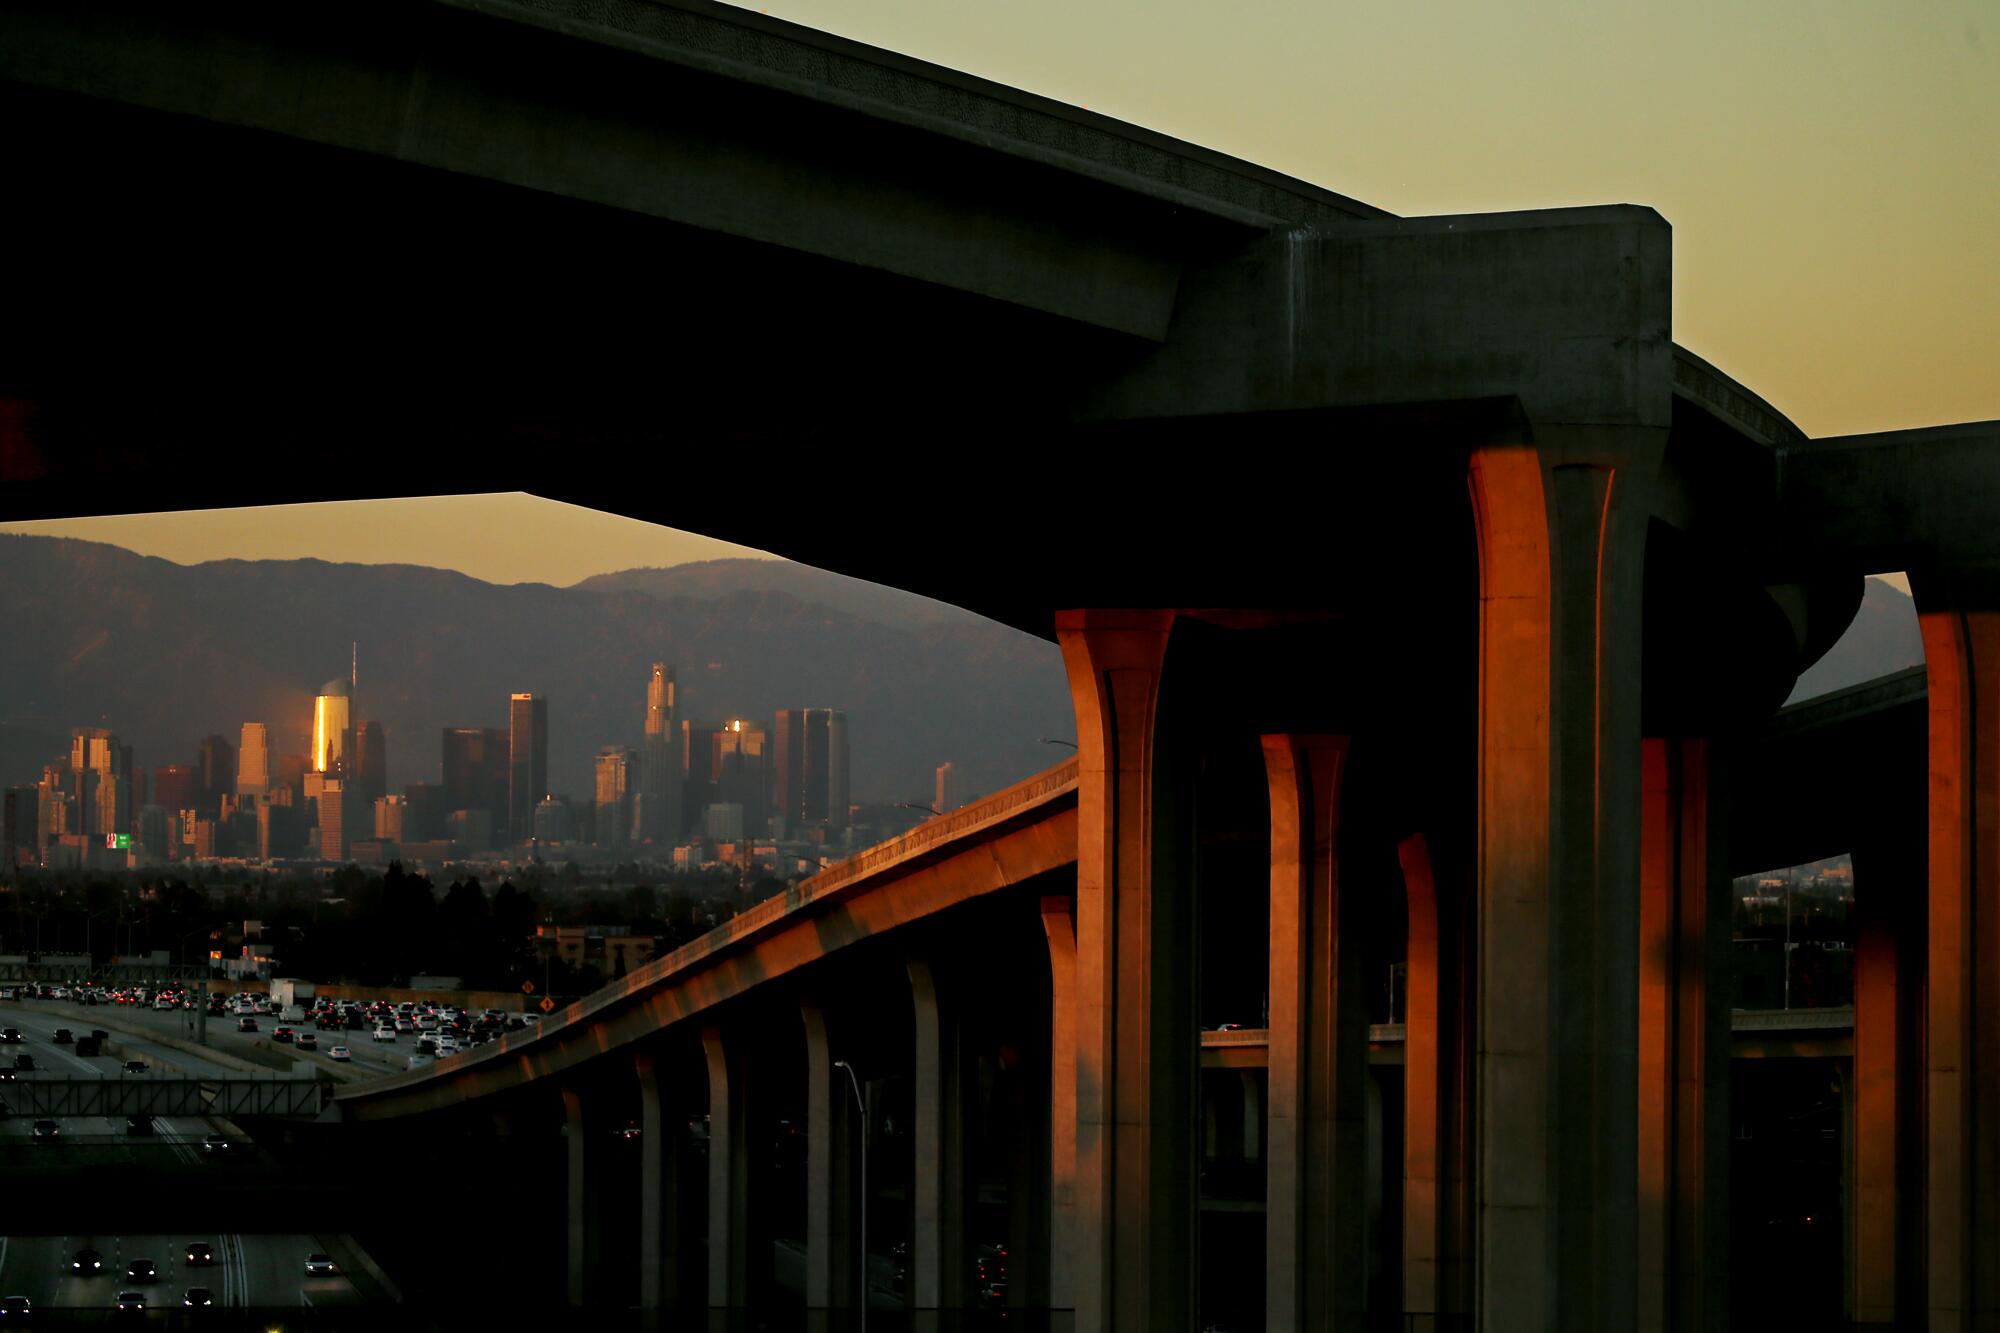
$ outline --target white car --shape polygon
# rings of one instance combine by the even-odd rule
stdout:
[[[394,1028],[385,1025],[376,1027],[373,1032],[373,1040],[377,1042],[387,1041],[394,1042],[397,1038],[397,1034]]]
[[[458,1054],[462,1048],[454,1038],[446,1037],[440,1039],[437,1044],[436,1052],[439,1057]]]
[[[348,1062],[352,1059],[349,1047],[342,1045],[337,1045],[330,1048],[327,1054],[330,1059],[339,1062]]]

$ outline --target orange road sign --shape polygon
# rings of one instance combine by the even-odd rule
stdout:
[[[550,998],[544,997],[540,1003],[541,1010],[545,1013],[552,1012],[555,1007],[555,1002]]]
[[[522,982],[521,990],[524,995],[532,995],[536,988],[534,983],[530,980]]]

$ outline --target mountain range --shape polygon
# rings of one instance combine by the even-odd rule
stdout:
[[[350,644],[359,644],[359,716],[385,724],[390,788],[439,779],[443,727],[506,725],[509,694],[529,691],[549,697],[549,785],[580,799],[593,792],[592,760],[602,745],[640,743],[649,663],[661,659],[676,667],[681,716],[699,722],[741,717],[765,723],[782,707],[836,707],[848,713],[854,799],[930,801],[935,767],[952,761],[973,793],[995,789],[1049,765],[1066,753],[1039,740],[1074,732],[1060,655],[1055,645],[937,602],[782,561],[726,560],[600,576],[571,587],[490,584],[455,572],[417,566],[226,560],[184,566],[104,544],[0,534],[0,779],[31,782],[78,725],[108,726],[133,747],[137,766],[194,762],[199,737],[215,731],[235,742],[245,720],[269,723],[276,751],[303,753],[316,687],[349,674]]]
[[[303,753],[316,687],[348,673],[351,644],[359,644],[359,716],[385,724],[390,787],[440,779],[440,731],[447,726],[506,726],[508,695],[525,690],[549,697],[550,787],[587,799],[599,747],[640,742],[649,663],[663,659],[676,667],[682,717],[705,723],[737,716],[766,723],[782,707],[836,707],[848,712],[854,799],[930,801],[936,765],[952,761],[974,794],[992,790],[1046,767],[1067,752],[1040,738],[1073,738],[1074,724],[1057,647],[944,603],[785,561],[732,559],[597,575],[571,587],[491,584],[454,572],[419,566],[228,560],[185,566],[97,542],[0,534],[0,782],[32,782],[80,725],[108,726],[133,747],[140,767],[194,762],[199,737],[217,731],[235,743],[244,720],[269,723],[277,751]],[[1909,596],[1871,578],[1852,631],[1800,680],[1797,699],[1923,661]]]

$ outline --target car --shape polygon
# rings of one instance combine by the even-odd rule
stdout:
[[[372,1039],[377,1042],[387,1041],[392,1042],[397,1041],[397,1034],[394,1029],[386,1026],[379,1026],[374,1030]]]
[[[214,1250],[208,1242],[189,1242],[185,1248],[185,1263],[190,1266],[212,1266],[214,1262]]]
[[[186,1289],[183,1300],[183,1306],[201,1308],[212,1307],[214,1303],[212,1290],[204,1286],[194,1286]]]
[[[60,1127],[57,1121],[52,1119],[39,1119],[34,1122],[32,1132],[34,1139],[53,1139],[59,1137]]]
[[[624,1126],[617,1133],[621,1139],[629,1140],[638,1139],[642,1132],[639,1122],[629,1119]]]
[[[10,1065],[6,1066],[0,1066],[0,1082],[4,1082],[13,1081],[16,1076],[15,1070],[13,1066]]]
[[[131,1059],[124,1062],[122,1068],[124,1072],[134,1074],[143,1074],[147,1072],[149,1067],[146,1061],[139,1059]]]
[[[305,1271],[307,1275],[330,1275],[336,1273],[336,1267],[330,1256],[324,1253],[312,1253],[306,1258]]]
[[[129,1262],[126,1276],[128,1282],[153,1282],[158,1280],[158,1267],[154,1260],[147,1258],[135,1258]]]
[[[294,1039],[294,1030],[288,1026],[279,1026],[272,1032],[272,1041],[280,1043],[292,1043]]]
[[[239,1018],[237,1027],[239,1032],[255,1032],[259,1030],[256,1017],[246,1015]]]
[[[299,1033],[294,1042],[297,1048],[303,1050],[316,1050],[318,1045],[318,1038],[313,1032]]]
[[[413,1032],[417,1029],[415,1025],[409,1018],[398,1018],[394,1024],[395,1031],[399,1033]]]
[[[116,1308],[121,1311],[143,1311],[146,1307],[145,1299],[142,1293],[135,1291],[121,1291],[117,1297]]]
[[[15,1057],[14,1066],[17,1070],[32,1071],[36,1069],[36,1065],[33,1056],[27,1053],[21,1053]]]
[[[52,1042],[57,1045],[66,1044],[73,1044],[74,1038],[71,1028],[60,1027],[54,1030],[52,1037]]]
[[[17,1027],[8,1026],[0,1029],[0,1043],[13,1044],[20,1044],[24,1040],[20,1031]]]
[[[70,1262],[70,1270],[73,1275],[82,1276],[94,1276],[102,1271],[102,1254],[95,1249],[86,1247],[75,1251]]]
[[[17,1322],[25,1323],[31,1314],[31,1303],[29,1297],[21,1295],[0,1296],[0,1322],[12,1323]]]
[[[338,1062],[348,1062],[352,1059],[349,1048],[344,1045],[335,1045],[328,1050],[328,1057],[332,1060]]]
[[[127,1116],[126,1123],[126,1134],[133,1136],[152,1136],[155,1131],[151,1117],[140,1115]]]
[[[204,1137],[202,1144],[203,1152],[214,1154],[225,1152],[231,1145],[230,1140],[224,1135],[220,1133],[210,1133]]]

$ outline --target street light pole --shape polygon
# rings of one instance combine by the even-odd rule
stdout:
[[[860,1303],[860,1333],[866,1333],[868,1305],[869,1301],[868,1254],[866,1242],[868,1206],[867,1145],[869,1128],[865,1104],[855,1072],[850,1064],[844,1060],[835,1062],[835,1067],[846,1072],[854,1097],[861,1123],[860,1180],[861,1207],[860,1212],[859,1243],[861,1276],[859,1297]]]

